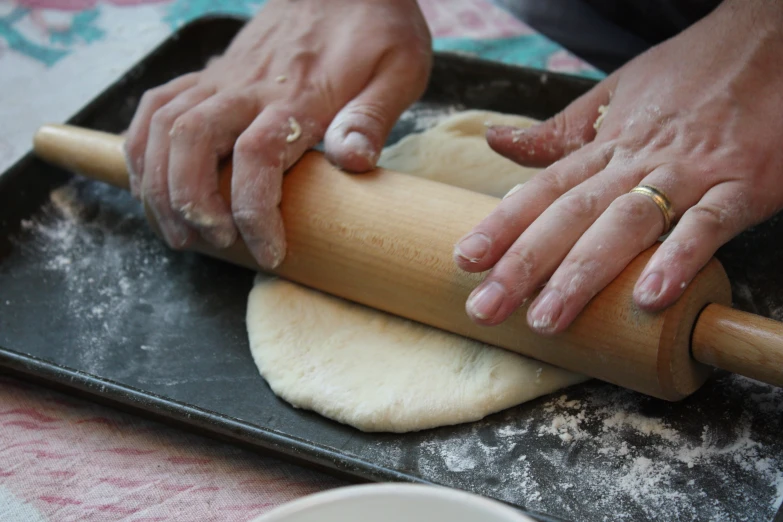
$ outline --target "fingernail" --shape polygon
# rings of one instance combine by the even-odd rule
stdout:
[[[637,301],[640,305],[653,305],[661,294],[663,283],[663,275],[659,272],[652,272],[643,279],[641,283],[637,286],[635,293]]]
[[[505,199],[511,196],[522,188],[523,184],[520,183],[515,186],[511,189],[504,195],[502,199],[506,200]]]
[[[564,304],[562,297],[559,291],[555,289],[547,289],[536,300],[529,312],[528,318],[531,326],[534,330],[541,332],[545,332],[553,329],[562,313]]]
[[[364,158],[373,164],[377,161],[378,154],[371,142],[364,134],[356,131],[352,131],[346,135],[343,141],[343,145],[347,150],[356,155]]]
[[[284,258],[284,250],[277,246],[273,245],[269,245],[267,252],[268,257],[270,261],[270,267],[273,269],[277,268],[282,262]]]
[[[221,249],[229,247],[235,241],[237,234],[236,228],[234,227],[232,218],[228,214],[214,213],[207,212],[190,202],[179,208],[179,212],[183,219],[201,232],[203,238],[208,242],[214,246]]]
[[[455,255],[471,263],[478,263],[487,253],[491,246],[491,241],[489,237],[482,233],[473,233],[462,240],[455,246]]]
[[[505,292],[504,287],[499,283],[495,282],[491,282],[485,285],[469,298],[467,305],[468,313],[473,317],[484,320],[488,319],[495,315],[502,303],[505,297]]]
[[[280,246],[262,240],[253,242],[248,241],[247,246],[253,252],[256,259],[261,267],[267,270],[275,270],[282,262],[286,251]]]
[[[164,238],[170,247],[177,249],[185,247],[188,240],[189,230],[183,225],[170,219],[164,221],[156,212],[156,220],[159,225]]]
[[[202,230],[202,232],[204,239],[219,249],[225,249],[231,246],[236,241],[237,233],[233,227],[229,228],[223,227],[216,227],[214,228],[206,228]]]

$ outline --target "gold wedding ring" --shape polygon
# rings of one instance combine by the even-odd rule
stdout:
[[[671,202],[664,192],[650,185],[638,185],[629,192],[643,195],[652,200],[659,207],[664,219],[664,229],[662,235],[664,235],[669,232],[672,222],[674,214],[673,207]]]

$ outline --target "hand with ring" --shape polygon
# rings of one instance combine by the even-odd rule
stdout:
[[[468,299],[466,311],[478,324],[499,325],[541,288],[526,314],[531,329],[543,334],[562,333],[588,303],[638,255],[669,233],[642,273],[634,288],[634,302],[643,309],[656,312],[672,304],[719,248],[738,233],[783,209],[783,71],[783,3],[726,0],[711,14],[677,36],[632,60],[553,118],[527,130],[498,127],[488,129],[487,140],[495,151],[523,165],[547,167],[527,184],[509,194],[489,216],[455,246],[455,260],[464,271],[489,273]]]

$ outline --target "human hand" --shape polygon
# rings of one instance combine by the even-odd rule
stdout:
[[[678,36],[636,58],[550,120],[528,130],[497,127],[488,130],[487,137],[491,148],[522,165],[548,167],[528,183],[508,195],[497,208],[455,247],[455,260],[464,271],[490,273],[469,297],[466,308],[472,320],[489,326],[501,323],[543,286],[527,313],[528,324],[538,333],[551,334],[565,330],[587,303],[644,250],[652,246],[665,231],[662,210],[648,197],[628,192],[638,185],[650,185],[668,195],[677,224],[649,261],[636,284],[633,297],[638,307],[653,312],[671,305],[719,247],[746,228],[760,222],[783,208],[783,73],[783,4],[772,2],[727,0],[712,14]],[[609,107],[597,131],[594,127],[601,105]]]
[[[283,172],[323,138],[327,157],[336,165],[353,172],[372,170],[387,136],[400,114],[421,95],[426,85],[431,63],[431,42],[428,29],[415,0],[335,0],[326,4],[317,0],[270,0],[257,16],[241,31],[223,56],[215,59],[202,71],[183,76],[144,94],[129,130],[126,151],[133,193],[147,201],[170,247],[185,248],[199,235],[217,248],[229,247],[240,233],[259,265],[270,270],[284,259],[286,245],[279,207]],[[218,161],[233,154],[232,201],[230,210],[218,192]]]

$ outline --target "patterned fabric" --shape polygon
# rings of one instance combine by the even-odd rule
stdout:
[[[0,521],[59,521],[122,520],[140,522],[179,520],[248,520],[272,507],[307,494],[344,484],[334,478],[252,453],[9,378],[0,378]],[[64,121],[182,24],[209,12],[251,16],[263,3],[244,0],[7,0],[0,2],[0,119],[0,173],[29,149],[31,136],[40,123]],[[436,39],[436,49],[454,50],[512,63],[593,76],[598,73],[486,0],[421,0],[421,5]]]
[[[0,521],[63,521],[131,520],[138,522],[178,520],[221,521],[248,520],[280,504],[308,494],[346,484],[332,477],[169,427],[41,388],[15,379],[0,377]]]

